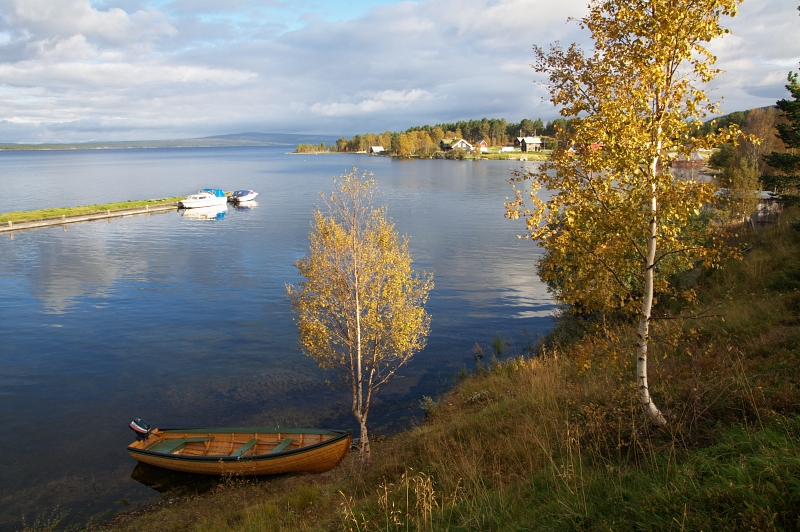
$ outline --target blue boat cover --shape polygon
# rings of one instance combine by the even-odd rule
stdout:
[[[210,188],[206,188],[202,191],[207,192],[212,194],[216,197],[225,197],[225,194],[223,190],[219,189]]]

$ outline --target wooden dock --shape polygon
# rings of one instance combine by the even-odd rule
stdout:
[[[178,207],[177,203],[174,204],[148,205],[144,207],[118,210],[108,210],[91,214],[72,216],[65,216],[35,220],[15,222],[9,221],[7,223],[0,225],[0,233],[11,233],[22,230],[46,228],[50,227],[63,226],[70,224],[80,223],[132,216],[147,214],[163,213],[176,210]]]

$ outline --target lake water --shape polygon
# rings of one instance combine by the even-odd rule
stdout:
[[[257,205],[249,209],[229,208],[220,220],[191,219],[174,212],[0,235],[0,453],[4,461],[0,478],[0,529],[12,529],[53,507],[66,512],[68,523],[97,518],[157,499],[161,495],[131,477],[137,463],[124,450],[134,438],[127,425],[133,417],[142,417],[155,426],[293,426],[357,428],[348,409],[347,390],[325,384],[333,378],[301,354],[284,286],[299,281],[293,262],[305,253],[312,207],[319,204],[319,192],[332,190],[332,179],[354,166],[373,172],[398,232],[409,235],[415,269],[435,272],[435,286],[427,306],[433,322],[428,344],[376,400],[369,421],[373,434],[390,434],[421,421],[420,399],[447,391],[461,367],[474,368],[473,349],[477,342],[488,356],[493,337],[502,335],[511,354],[549,329],[554,305],[535,273],[536,246],[515,236],[525,228],[503,218],[503,202],[510,193],[508,161],[415,161],[353,155],[287,155],[284,148],[210,148],[192,149],[0,152],[0,212],[182,195],[207,187],[259,190]]]

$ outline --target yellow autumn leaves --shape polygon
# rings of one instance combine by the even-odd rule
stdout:
[[[321,367],[336,370],[352,392],[352,411],[362,427],[361,442],[367,458],[369,451],[366,424],[372,397],[413,354],[424,348],[430,328],[430,317],[423,309],[433,285],[433,274],[416,275],[411,268],[412,259],[408,247],[408,238],[398,236],[385,208],[371,205],[376,192],[374,178],[352,171],[335,180],[335,192],[328,197],[322,196],[329,212],[316,211],[313,216],[308,253],[294,264],[303,278],[298,286],[287,286],[303,352],[316,360]]]

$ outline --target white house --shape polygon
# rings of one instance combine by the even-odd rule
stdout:
[[[447,151],[453,149],[459,148],[470,152],[474,149],[472,145],[463,139],[452,139],[452,141],[448,142],[444,140],[440,141],[440,146],[443,151]]]
[[[383,147],[381,146],[371,146],[369,150],[369,153],[374,154],[381,153],[385,151]]]
[[[451,149],[461,148],[462,149],[469,151],[473,151],[473,146],[465,140],[463,139],[459,139],[451,144]]]

